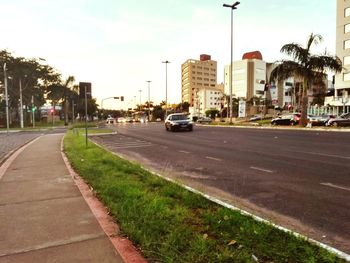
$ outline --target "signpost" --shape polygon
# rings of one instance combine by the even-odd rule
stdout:
[[[87,122],[87,99],[91,99],[92,98],[91,93],[91,83],[87,82],[79,82],[79,97],[85,99],[85,134],[86,140],[85,138],[86,146],[87,148],[88,143],[88,139]]]

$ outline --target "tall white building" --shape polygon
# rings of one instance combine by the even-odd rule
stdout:
[[[261,54],[259,51],[244,53],[242,60],[233,62],[233,70],[232,93],[234,97],[239,98],[243,98],[248,100],[255,96],[258,97],[264,97],[264,88],[266,80],[266,62],[262,60]],[[225,66],[224,85],[224,90],[225,94],[229,95],[230,83],[230,72],[231,66]]]
[[[340,74],[336,74],[335,78],[334,95],[333,97],[327,97],[325,101],[325,105],[329,105],[335,107],[338,113],[346,112],[350,112],[350,1],[346,0],[337,0],[337,7],[336,30],[336,54],[342,61],[344,69]]]

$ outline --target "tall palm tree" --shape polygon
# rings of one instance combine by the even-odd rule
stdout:
[[[282,60],[272,72],[270,77],[270,81],[282,81],[293,76],[302,79],[303,83],[302,88],[302,104],[300,124],[302,126],[306,126],[307,122],[307,107],[308,101],[307,94],[307,90],[311,89],[313,84],[322,80],[324,80],[327,71],[331,71],[336,73],[341,72],[342,68],[341,60],[338,57],[327,54],[327,52],[321,55],[315,55],[311,54],[311,47],[318,44],[323,40],[322,36],[313,33],[308,37],[306,48],[296,43],[285,44],[281,49],[281,53],[291,56],[293,60]]]

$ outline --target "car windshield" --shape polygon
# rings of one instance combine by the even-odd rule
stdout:
[[[171,119],[172,120],[187,120],[187,116],[183,115],[173,115]]]

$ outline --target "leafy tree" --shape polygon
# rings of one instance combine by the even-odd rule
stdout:
[[[219,110],[213,109],[208,109],[210,110],[206,110],[205,114],[206,116],[211,118],[213,119],[219,114]]]
[[[314,83],[324,79],[326,71],[341,72],[342,68],[342,63],[338,57],[329,55],[326,52],[321,55],[315,55],[311,54],[311,47],[321,42],[323,38],[319,35],[311,34],[307,41],[306,48],[296,43],[285,44],[281,49],[281,52],[286,54],[292,57],[292,60],[282,60],[276,68],[271,73],[270,81],[282,81],[292,76],[301,78],[303,80],[302,91],[302,101],[300,125],[305,127],[307,123],[307,107],[308,105],[307,90],[311,89]]]

